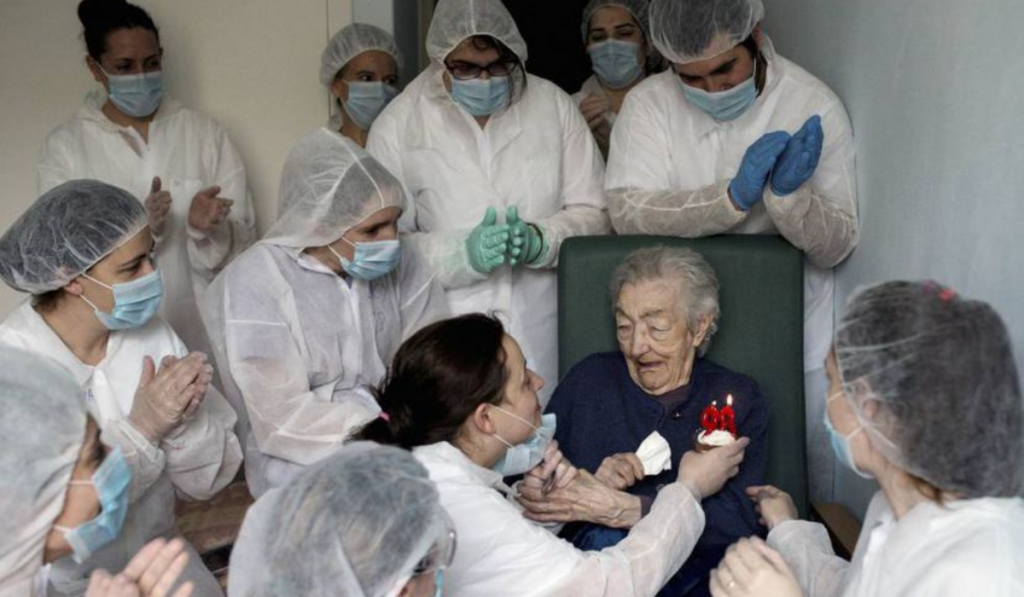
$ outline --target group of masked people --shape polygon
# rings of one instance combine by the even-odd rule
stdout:
[[[823,83],[776,53],[761,26],[761,0],[592,0],[584,10],[581,29],[595,73],[573,97],[526,71],[527,46],[499,0],[440,0],[426,42],[431,65],[399,93],[400,52],[387,32],[359,23],[337,32],[323,53],[319,79],[333,96],[330,122],[297,142],[282,169],[276,220],[259,241],[241,159],[220,125],[165,95],[159,29],[144,10],[123,0],[83,0],[79,6],[90,70],[103,89],[47,138],[39,164],[40,198],[0,237],[0,278],[31,297],[0,323],[3,403],[0,595],[218,596],[223,593],[190,544],[176,537],[175,501],[210,499],[242,470],[256,503],[249,511],[232,555],[229,595],[245,596],[702,595],[724,596],[1014,594],[1024,587],[1024,507],[1019,496],[1024,457],[1020,386],[1006,327],[990,306],[935,283],[890,282],[857,292],[833,330],[831,269],[852,252],[858,237],[851,128],[842,103]],[[879,483],[852,563],[835,557],[823,526],[800,521],[789,495],[765,483],[769,405],[755,381],[704,358],[721,316],[716,272],[694,251],[656,246],[629,254],[610,279],[619,351],[589,356],[557,381],[556,267],[563,239],[611,232],[696,237],[722,233],[779,234],[806,254],[805,357],[809,433],[852,470]],[[736,408],[737,442],[702,453],[691,451],[702,408],[727,390],[743,395]],[[811,479],[826,459],[811,449]]]

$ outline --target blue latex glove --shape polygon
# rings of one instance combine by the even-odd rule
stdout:
[[[771,187],[774,194],[780,196],[789,195],[810,179],[818,164],[822,150],[823,142],[823,133],[820,116],[815,115],[808,119],[798,132],[793,135],[787,143],[785,149],[776,162],[775,168],[771,178]]]
[[[748,147],[736,175],[730,183],[729,191],[733,201],[740,209],[747,211],[762,199],[765,186],[780,154],[785,150],[790,135],[783,131],[777,131],[764,135]]]
[[[474,228],[466,242],[466,246],[469,262],[472,268],[479,273],[488,274],[505,262],[510,240],[509,226],[505,224],[498,225],[496,210],[489,206],[482,221]]]
[[[506,213],[506,219],[511,237],[510,256],[510,265],[527,264],[532,264],[539,260],[545,253],[545,240],[536,225],[531,225],[521,220],[518,215],[517,206],[509,206]]]

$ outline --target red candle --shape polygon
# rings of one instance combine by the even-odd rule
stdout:
[[[726,406],[721,409],[720,418],[720,428],[725,430],[732,434],[735,438],[736,434],[735,415],[732,405],[733,398],[731,394],[727,396]]]
[[[701,413],[701,424],[707,433],[710,433],[718,429],[721,423],[721,418],[719,410],[717,408],[717,401],[713,401],[711,405],[707,406]]]

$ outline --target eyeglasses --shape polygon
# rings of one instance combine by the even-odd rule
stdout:
[[[460,80],[468,80],[478,78],[481,72],[486,70],[491,77],[496,77],[507,76],[517,67],[517,63],[511,62],[496,61],[484,66],[463,62],[457,62],[454,64],[445,64],[445,67],[454,78]]]

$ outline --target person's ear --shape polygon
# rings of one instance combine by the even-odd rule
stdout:
[[[705,315],[700,318],[698,328],[694,334],[693,347],[699,347],[704,342],[711,327],[712,319],[710,315]]]
[[[331,85],[331,91],[334,96],[342,101],[347,101],[348,97],[348,85],[340,78],[335,78]]]
[[[752,32],[752,36],[759,49],[762,48],[762,26],[760,22],[754,27]]]
[[[473,412],[472,420],[474,425],[477,430],[486,435],[493,435],[496,431],[496,427],[491,412],[491,403],[480,403]]]
[[[86,64],[95,81],[107,87],[107,78],[105,74],[97,61],[90,56],[87,55],[85,59]]]
[[[77,277],[61,288],[63,291],[71,295],[76,296],[82,296],[84,293],[84,288],[83,284],[79,280],[81,279]]]

